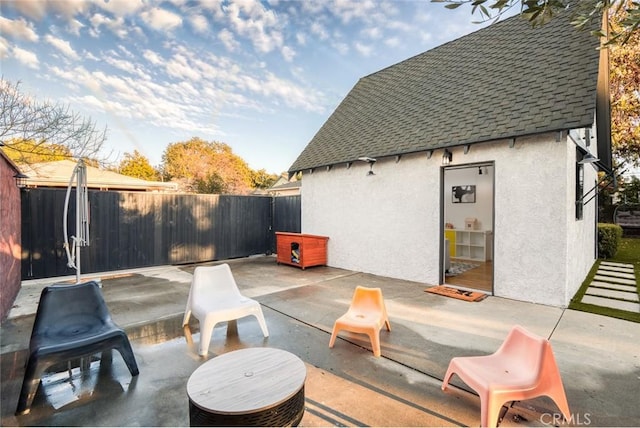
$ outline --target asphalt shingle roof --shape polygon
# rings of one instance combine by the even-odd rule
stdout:
[[[525,19],[515,16],[361,78],[312,139],[290,168],[290,172],[353,161],[362,156],[383,157],[546,132],[591,126],[594,120],[599,56],[598,39],[586,31],[576,30],[565,17],[556,17],[547,25],[533,29]]]

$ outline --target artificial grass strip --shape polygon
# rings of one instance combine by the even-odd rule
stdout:
[[[634,322],[640,323],[640,313],[625,311],[613,308],[604,307],[581,302],[594,278],[597,272],[601,262],[605,261],[629,264],[633,265],[636,279],[636,290],[640,296],[640,284],[637,283],[637,279],[640,278],[640,239],[636,238],[622,238],[618,251],[614,257],[609,259],[598,259],[595,263],[579,289],[569,304],[570,309],[602,315]]]
[[[583,303],[582,302],[576,303],[572,302],[569,307],[570,309],[610,317],[633,322],[640,323],[640,313],[637,313],[599,306]]]

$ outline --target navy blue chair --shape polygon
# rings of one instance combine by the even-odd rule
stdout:
[[[42,291],[31,336],[27,363],[20,395],[16,411],[17,415],[28,413],[39,385],[41,376],[47,368],[55,364],[89,356],[104,351],[118,350],[125,362],[132,376],[138,376],[139,370],[126,332],[113,322],[98,284],[92,281],[74,285],[54,285],[47,287]]]

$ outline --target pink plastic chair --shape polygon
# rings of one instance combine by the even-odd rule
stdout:
[[[357,286],[354,292],[350,306],[347,312],[335,321],[329,345],[331,349],[334,345],[336,337],[341,330],[351,331],[350,332],[367,334],[371,342],[374,356],[379,357],[381,354],[380,347],[379,332],[384,325],[386,325],[387,331],[391,330],[381,289],[379,288],[369,288],[361,286]]]
[[[464,357],[456,357],[451,360],[442,385],[442,390],[445,391],[453,374],[457,374],[464,382],[478,393],[481,401],[481,427],[493,427],[497,425],[501,408],[506,402],[524,400],[542,396],[549,396],[556,404],[567,421],[571,417],[563,385],[550,343],[547,339],[535,335],[518,326],[514,326],[501,346],[494,354],[486,356]]]

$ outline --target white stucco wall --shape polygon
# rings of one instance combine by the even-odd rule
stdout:
[[[567,214],[568,234],[568,247],[567,268],[569,280],[567,284],[565,299],[567,305],[580,287],[597,258],[597,197],[594,188],[597,184],[597,172],[591,164],[584,164],[584,193],[586,194],[582,220],[575,220],[575,211],[568,210]],[[576,149],[572,140],[568,138],[567,151],[567,158],[568,178],[567,193],[570,200],[575,199],[575,173]],[[594,137],[588,149],[597,157],[597,142]],[[591,130],[591,136],[597,136],[595,126]],[[584,138],[584,132],[580,131],[576,133]],[[578,140],[582,146],[584,140]]]
[[[494,273],[494,294],[501,297],[565,307],[577,289],[594,261],[593,244],[595,205],[593,200],[585,209],[585,220],[576,221],[574,208],[575,192],[575,146],[565,140],[558,142],[554,133],[542,137],[520,138],[511,149],[506,141],[472,146],[468,154],[463,154],[462,148],[453,150],[453,165],[494,161],[495,186]],[[377,160],[373,168],[374,176],[367,176],[369,165],[357,161],[348,169],[346,165],[335,166],[329,171],[321,168],[303,175],[302,212],[302,232],[329,236],[328,251],[328,264],[335,267],[432,284],[439,284],[441,160],[442,152],[437,150],[429,160],[425,154],[403,156],[398,163],[394,158]],[[593,181],[592,169],[588,164],[585,168],[585,192]],[[445,189],[444,198],[450,198],[450,192]]]
[[[328,247],[328,262],[331,266],[396,278],[435,283],[438,277],[439,215],[439,160],[434,156],[431,160],[422,154],[402,157],[397,164],[394,158],[379,160],[373,167],[374,175],[368,176],[369,166],[364,162],[355,162],[348,170],[346,164],[333,167],[330,171],[320,168],[311,173],[303,173],[302,212],[302,232],[329,236]]]

